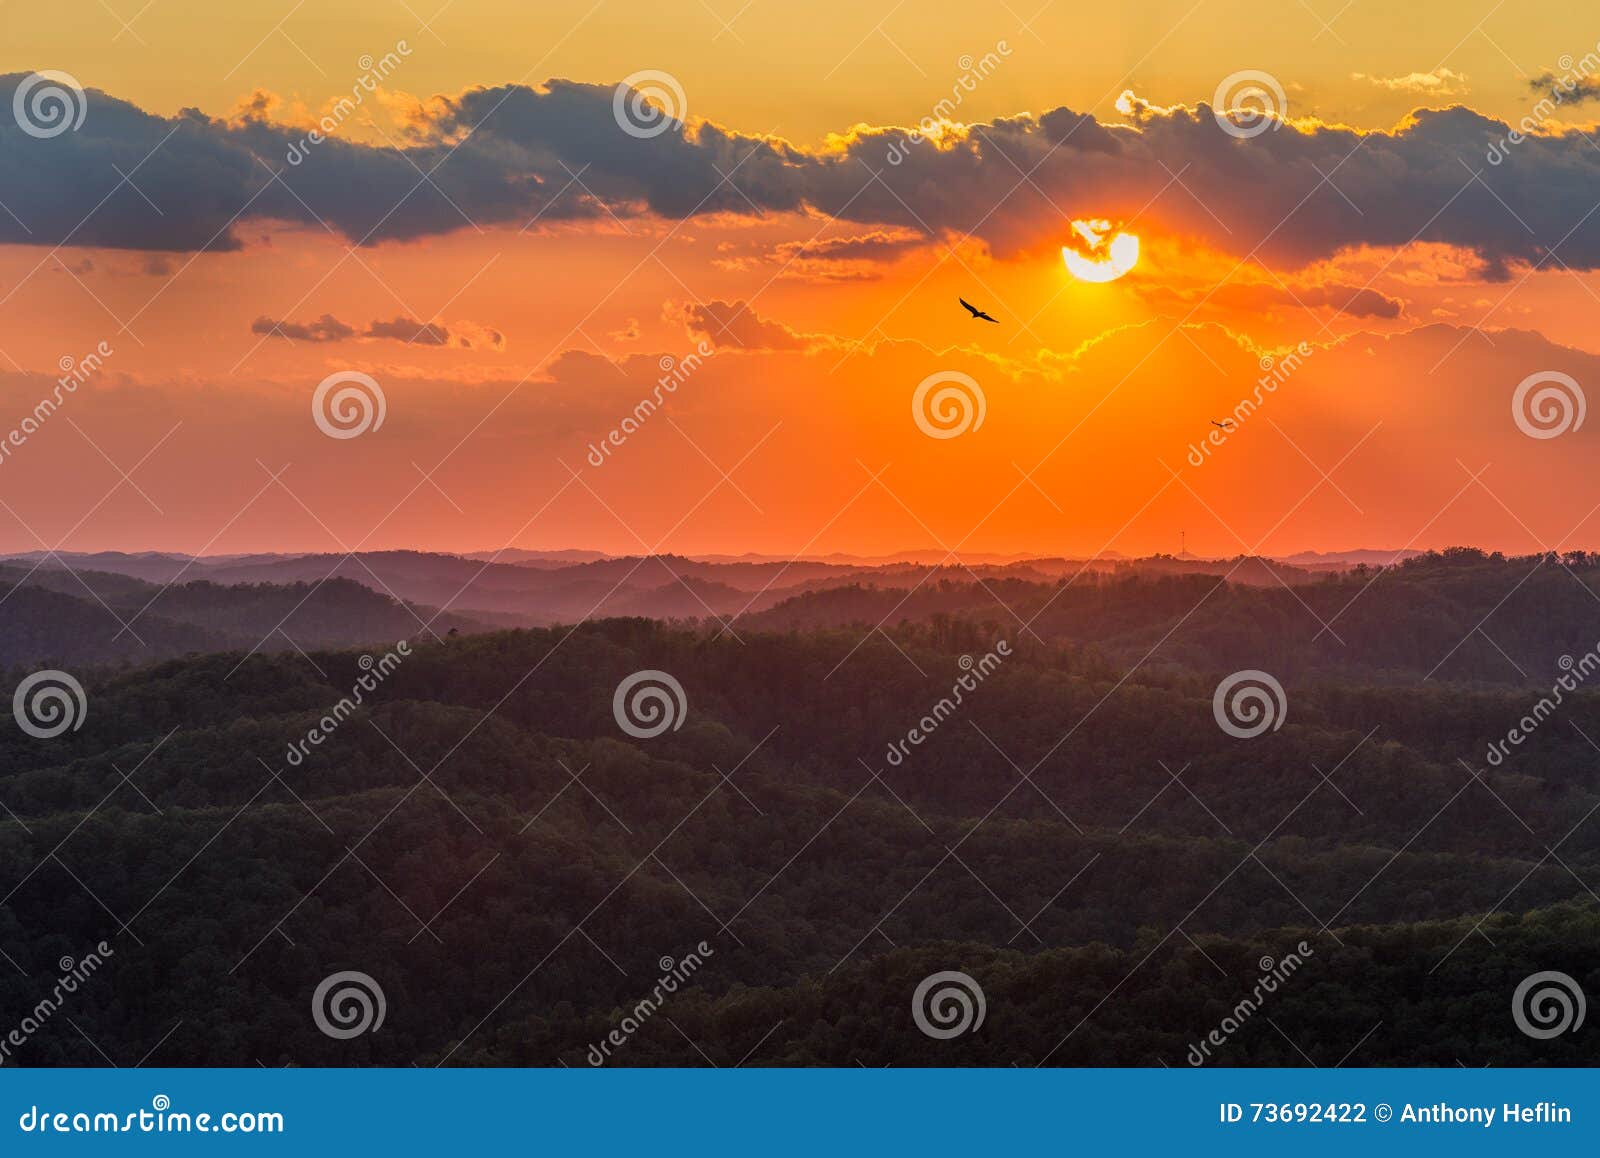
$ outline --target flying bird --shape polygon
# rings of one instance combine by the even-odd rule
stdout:
[[[1224,420],[1220,422],[1211,419],[1211,424],[1221,429],[1227,430],[1233,426],[1232,420]]]
[[[970,304],[964,299],[958,299],[960,303],[971,315],[973,319],[982,320],[997,324],[999,321],[987,313]]]

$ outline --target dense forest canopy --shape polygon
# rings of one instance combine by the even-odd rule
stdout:
[[[92,599],[67,576],[21,578],[0,606],[11,687],[46,664],[69,671],[85,692],[78,725],[50,738],[0,730],[0,1010],[20,1023],[50,991],[61,963],[106,944],[104,964],[5,1058],[25,1064],[594,1064],[591,1049],[630,1022],[604,1064],[1193,1064],[1190,1048],[1231,1018],[1205,1064],[1581,1064],[1596,1061],[1593,1030],[1541,1040],[1520,1031],[1510,1008],[1519,981],[1555,969],[1600,993],[1600,688],[1585,687],[1583,657],[1600,637],[1591,560],[1459,552],[1294,585],[1233,585],[1213,574],[1103,575],[1071,582],[939,577],[914,590],[852,584],[799,597],[731,624],[627,619],[497,632],[337,579],[320,586],[155,584],[106,573]],[[377,980],[387,1003],[382,1029],[344,1039],[323,1033],[308,1012],[320,981],[347,969]],[[945,970],[975,979],[987,1002],[981,1027],[945,1041],[921,1031],[911,1004],[920,981]],[[1218,726],[1218,681],[1244,667],[1272,673],[1284,691],[1278,725],[1244,739]],[[620,726],[617,689],[638,672],[670,673],[683,692],[674,725],[644,737]],[[1300,966],[1254,1017],[1238,1015],[1265,967],[1296,952]],[[137,624],[155,654],[104,641],[157,590],[161,598]],[[1564,673],[1573,687],[1525,726]],[[292,643],[256,644],[282,620]]]

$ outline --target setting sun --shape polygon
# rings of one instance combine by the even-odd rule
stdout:
[[[1079,238],[1076,249],[1072,244],[1062,247],[1062,256],[1068,271],[1079,280],[1091,283],[1104,283],[1116,280],[1131,271],[1138,261],[1140,250],[1139,238],[1135,235],[1113,230],[1110,222],[1102,219],[1089,220],[1075,220],[1072,225]]]

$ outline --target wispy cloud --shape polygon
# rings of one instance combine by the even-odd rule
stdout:
[[[1450,95],[1467,92],[1467,75],[1445,67],[1429,72],[1414,72],[1400,76],[1386,77],[1371,75],[1358,72],[1352,74],[1352,79],[1363,81],[1389,91],[1428,95]]]
[[[335,343],[353,339],[398,341],[407,344],[464,349],[485,349],[499,351],[505,348],[504,333],[476,322],[464,321],[452,323],[448,326],[402,317],[386,320],[375,320],[360,329],[329,314],[324,315],[310,322],[295,322],[260,316],[251,324],[251,331],[256,334],[312,343]]]
[[[1536,92],[1552,94],[1560,103],[1581,104],[1588,101],[1600,99],[1600,78],[1592,76],[1580,76],[1569,73],[1561,75],[1551,72],[1547,72],[1535,77],[1530,81],[1530,87]]]

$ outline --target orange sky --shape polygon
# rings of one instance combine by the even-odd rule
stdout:
[[[82,126],[45,139],[22,131],[9,98],[0,129],[0,428],[16,432],[63,372],[104,343],[103,364],[0,458],[0,550],[276,550],[553,548],[876,555],[913,547],[1074,554],[1188,549],[1201,554],[1472,544],[1511,551],[1600,546],[1590,425],[1532,438],[1512,413],[1517,384],[1540,372],[1600,383],[1594,147],[1577,135],[1599,106],[1582,87],[1499,165],[1485,155],[1492,125],[1534,114],[1543,74],[1572,72],[1600,35],[1577,20],[1441,4],[1277,12],[1232,3],[1133,4],[1115,17],[1064,4],[973,12],[972,5],[634,5],[562,6],[562,13],[458,0],[422,28],[434,6],[244,3],[228,8],[166,0],[86,31],[38,11],[7,13],[6,96],[34,69],[62,69],[90,90]],[[1076,219],[1107,218],[1142,241],[1138,265],[1105,285],[1075,280],[1060,257]],[[384,398],[382,426],[332,439],[312,419],[317,383],[343,369],[370,374]],[[661,136],[630,136],[612,119],[612,85],[647,68],[671,73],[685,102]],[[1234,135],[1205,110],[1227,74],[1262,69],[1281,87],[1283,124]],[[930,437],[912,411],[919,382],[949,370],[976,382],[984,421],[953,438]],[[677,165],[724,174],[709,213],[671,207]],[[331,103],[388,52],[395,66],[346,118]],[[518,83],[534,87],[482,120],[470,89]],[[939,141],[906,141],[903,131],[959,92]],[[334,135],[289,165],[282,147],[337,114]],[[198,253],[189,231],[215,214],[231,249]],[[995,314],[998,326],[967,318],[959,296]],[[606,456],[591,449],[643,413]],[[349,222],[383,221],[366,245]],[[710,353],[660,385],[703,342]],[[543,89],[552,77],[594,88]]]

